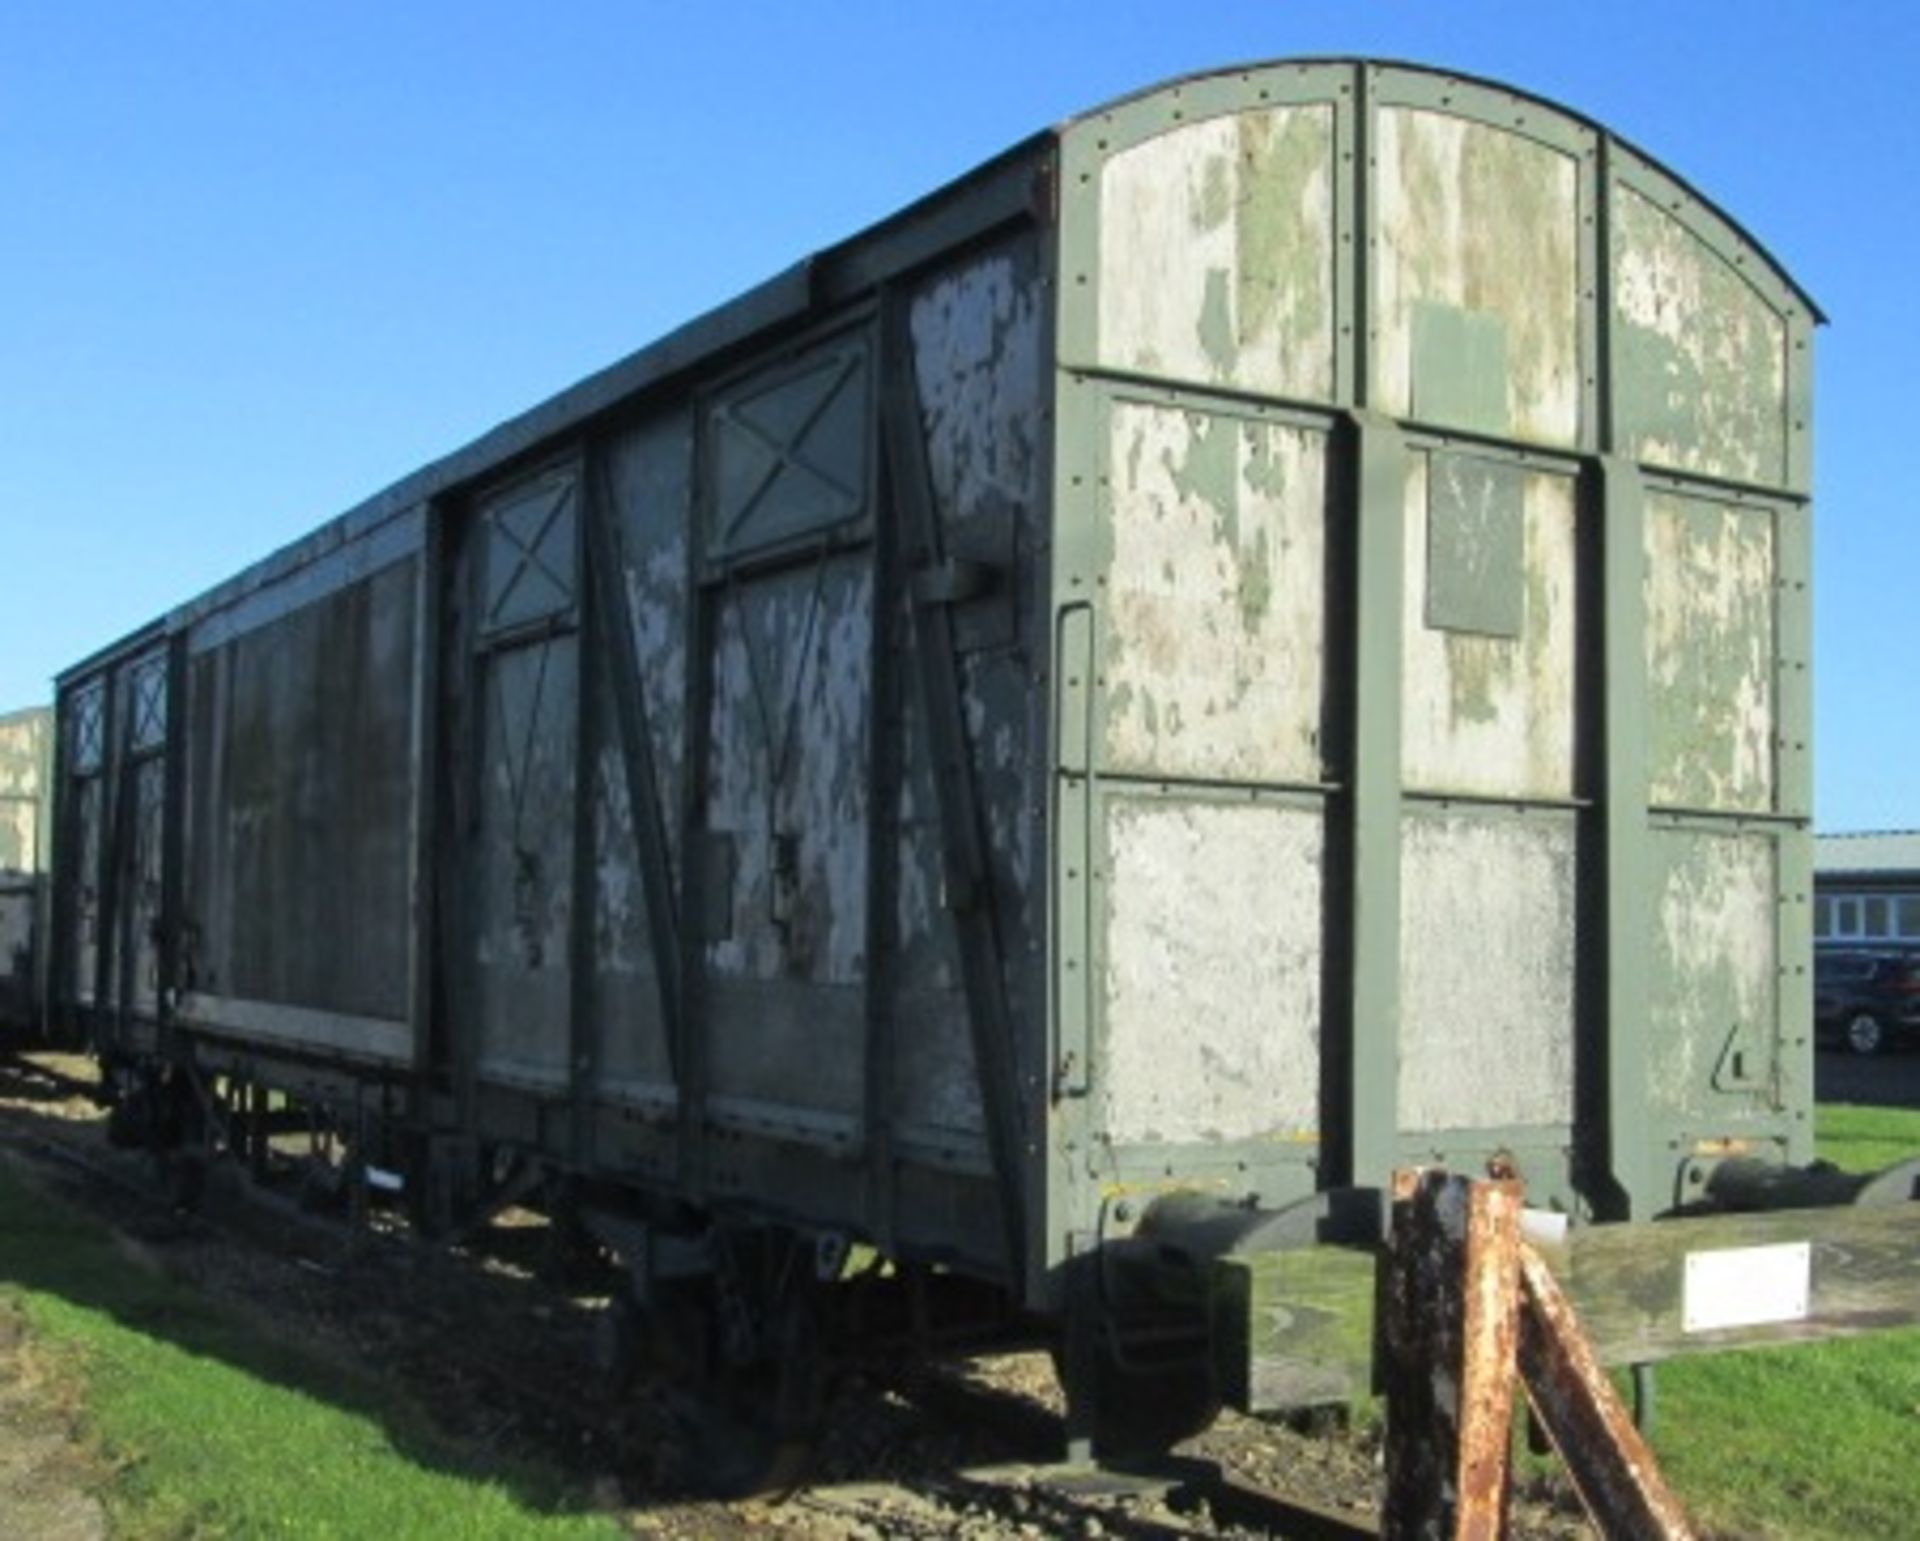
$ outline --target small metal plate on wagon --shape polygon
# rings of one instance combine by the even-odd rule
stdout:
[[[1683,1328],[1690,1333],[1802,1320],[1808,1316],[1811,1296],[1811,1245],[1804,1242],[1688,1253],[1685,1258],[1683,1294]]]

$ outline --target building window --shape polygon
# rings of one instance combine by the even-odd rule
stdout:
[[[1889,907],[1887,898],[1876,896],[1863,899],[1863,932],[1869,939],[1882,940],[1889,936]]]
[[[1832,934],[1839,938],[1856,938],[1862,935],[1861,902],[1858,897],[1842,897],[1834,899],[1834,920]]]
[[[1833,900],[1826,896],[1820,896],[1815,898],[1814,917],[1814,933],[1817,938],[1827,938],[1833,934]]]
[[[1905,939],[1920,939],[1920,896],[1906,895],[1896,900],[1896,930],[1898,935]]]

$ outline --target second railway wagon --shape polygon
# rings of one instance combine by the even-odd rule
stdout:
[[[51,846],[49,822],[53,719],[50,710],[40,707],[0,713],[0,1042],[32,1042],[39,1028],[45,995],[44,984],[47,878]]]
[[[969,1281],[1066,1334],[1076,1417],[1182,1425],[1215,1402],[1308,1403],[1353,1388],[1339,1336],[1277,1332],[1270,1259],[1377,1241],[1392,1173],[1412,1164],[1510,1168],[1580,1228],[1777,1191],[1810,1156],[1808,578],[1811,301],[1765,251],[1678,177],[1596,124],[1524,93],[1419,67],[1331,60],[1268,65],[1176,81],[1066,123],[517,418],[60,677],[55,998],[62,1021],[100,1048],[147,1138],[243,1144],[250,1086],[303,1097],[424,1199],[476,1203],[527,1173],[574,1195],[632,1266],[641,1317],[675,1307],[723,1374],[788,1363],[852,1243],[922,1280]],[[1651,1326],[1619,1354],[1650,1359],[1688,1344]],[[1680,1299],[1669,1278],[1644,1297],[1650,1323]],[[1819,1272],[1791,1331],[1827,1310]]]

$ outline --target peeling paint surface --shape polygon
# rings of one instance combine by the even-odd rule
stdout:
[[[964,522],[1006,506],[1031,507],[1037,495],[1041,424],[1038,419],[1044,296],[1028,247],[1002,251],[941,276],[915,297],[910,313],[915,375],[925,428],[930,475],[946,521]]]
[[[1333,108],[1307,105],[1227,115],[1175,129],[1114,155],[1102,168],[1099,294],[1099,362],[1115,368],[1299,399],[1327,400],[1334,389],[1334,320],[1332,155]]]
[[[1112,534],[1103,658],[1106,754],[1112,769],[1265,783],[1320,781],[1325,659],[1326,437],[1308,430],[1122,402],[1113,408],[1111,437]]]
[[[1034,950],[1042,945],[1039,879],[1042,824],[1033,751],[1045,695],[1034,688],[1035,659],[1045,655],[1045,533],[1039,522],[1046,445],[1043,407],[1046,287],[1031,238],[1023,238],[937,273],[915,295],[908,315],[931,480],[946,550],[993,560],[997,570],[981,606],[1010,606],[1010,620],[993,646],[966,646],[974,606],[957,606],[954,617],[970,768],[984,823],[994,913],[998,915],[1016,1033],[1031,1033],[1044,1008],[1032,993]],[[894,927],[897,950],[892,1081],[895,1116],[908,1127],[981,1139],[984,1121],[954,918],[947,907],[940,826],[918,655],[908,656],[898,683],[902,741]],[[910,605],[903,598],[896,619],[898,635],[917,648]],[[982,537],[1002,528],[1012,537],[996,548]]]
[[[1449,813],[1411,815],[1404,820],[1401,892],[1402,955],[1399,1102],[1401,1128],[1426,1132],[1567,1123],[1572,1120],[1576,901],[1575,833],[1571,823],[1557,820]]]
[[[164,761],[156,756],[140,763],[134,781],[133,841],[128,890],[123,900],[131,909],[125,945],[131,949],[130,1003],[139,1012],[152,1014],[158,1007],[160,958],[159,938],[163,891],[162,824],[164,805]],[[117,975],[110,983],[110,998],[119,1000],[122,982]]]
[[[47,894],[48,838],[50,834],[50,759],[54,715],[47,708],[0,714],[0,1022],[31,1022],[36,1014],[42,980],[43,908]]]
[[[1523,554],[1520,635],[1513,639],[1445,629],[1428,624],[1429,545],[1432,478],[1449,475],[1453,457],[1435,454],[1409,458],[1404,527],[1406,572],[1402,733],[1405,780],[1412,787],[1520,797],[1568,797],[1573,790],[1576,599],[1575,484],[1568,476],[1514,472],[1521,482]]]
[[[9,714],[0,718],[0,873],[43,871],[46,861],[45,803],[50,794],[45,777],[52,729],[51,711],[43,710]]]
[[[1318,1129],[1322,989],[1324,833],[1320,812],[1279,806],[1115,799],[1108,806],[1106,833],[1110,873],[1103,956],[1105,1034],[1094,1060],[1107,1138],[1116,1143],[1195,1143],[1298,1134]]]
[[[74,798],[74,820],[77,827],[77,871],[73,926],[72,969],[67,983],[76,1004],[95,1005],[99,936],[100,895],[97,880],[104,806],[102,778],[96,775],[80,780]]]
[[[865,553],[804,564],[738,587],[722,602],[716,626],[707,818],[709,827],[728,836],[733,848],[731,934],[709,946],[708,965],[720,976],[852,984],[864,977],[867,822],[866,751],[871,681],[871,573]]]
[[[595,895],[594,902],[596,997],[599,1038],[598,1071],[604,1088],[612,1092],[636,1082],[656,1091],[670,1082],[670,1056],[649,929],[649,913],[624,764],[617,741],[603,744],[596,771],[594,830]],[[614,722],[612,701],[602,700],[600,722]]]
[[[608,459],[634,635],[633,642],[644,695],[666,835],[672,857],[678,861],[684,772],[688,535],[692,524],[694,431],[691,413],[682,410],[641,428],[617,442]]]
[[[1775,701],[1774,534],[1772,513],[1660,493],[1647,498],[1647,601],[1651,796],[1656,804],[1731,812],[1772,810],[1775,790]]]
[[[650,811],[665,835],[670,869],[680,871],[685,712],[688,533],[692,523],[693,421],[684,409],[645,424],[613,443],[605,461],[632,627],[631,643],[644,703],[659,807]],[[635,1090],[656,1095],[669,1083],[671,1062],[652,946],[648,902],[611,683],[603,673],[598,718],[602,726],[594,821],[596,991],[601,1085],[610,1096]]]
[[[862,1078],[868,882],[868,733],[871,702],[872,576],[867,552],[805,562],[736,586],[720,601],[715,621],[706,824],[730,851],[726,934],[706,944],[713,1086],[716,1091],[817,1111],[857,1109]]]
[[[1676,220],[1639,193],[1623,186],[1615,189],[1615,411],[1622,444],[1648,462],[1736,480],[1778,484],[1786,477],[1786,330],[1784,320],[1740,273]]]
[[[484,664],[486,738],[481,767],[479,838],[474,842],[475,961],[480,981],[477,1015],[482,1074],[558,1084],[567,1077],[572,966],[569,947],[573,904],[574,755],[578,702],[578,637],[570,634],[496,652]]]
[[[873,550],[808,548],[777,564],[731,573],[711,597],[705,630],[707,689],[705,784],[693,791],[703,828],[705,913],[688,920],[702,930],[705,1055],[714,1094],[782,1108],[785,1117],[857,1112],[865,1080],[874,602]],[[702,499],[711,522],[702,551],[708,561],[759,552],[766,563],[798,536],[850,523],[868,513],[873,437],[869,327],[826,338],[713,397],[701,422],[711,479]]]
[[[1779,1098],[1772,1081],[1776,1048],[1777,908],[1778,878],[1773,840],[1768,836],[1672,831],[1653,837],[1654,897],[1649,969],[1651,1015],[1649,1093],[1654,1106],[1683,1115],[1709,1111],[1715,1102],[1714,1079],[1736,1072],[1756,1089],[1742,1094],[1764,1105]],[[1744,1050],[1749,1063],[1734,1066],[1729,1054]]]
[[[1378,405],[1391,414],[1489,431],[1543,443],[1574,444],[1579,430],[1577,165],[1571,157],[1522,135],[1435,111],[1386,106],[1377,113],[1375,212],[1378,231],[1373,356]],[[1500,422],[1465,421],[1460,408],[1480,385],[1448,376],[1464,366],[1457,350],[1419,346],[1421,328],[1452,316],[1466,318],[1454,327],[1477,342],[1475,368],[1490,378],[1493,400],[1503,411]]]

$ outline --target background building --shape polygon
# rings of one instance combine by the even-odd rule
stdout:
[[[1817,944],[1920,943],[1920,830],[1819,835],[1816,839],[1814,938]]]

